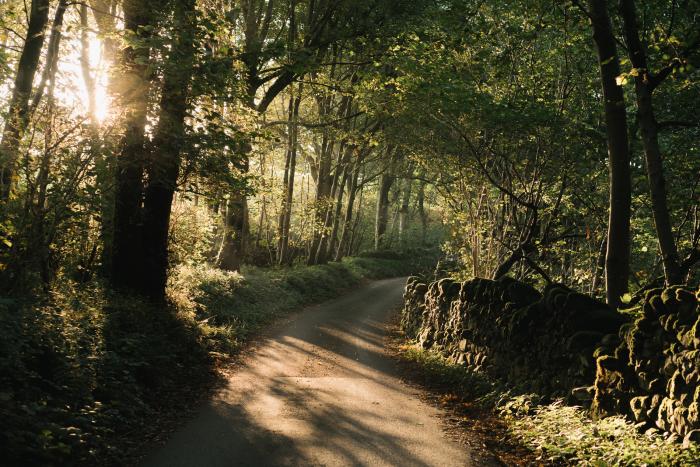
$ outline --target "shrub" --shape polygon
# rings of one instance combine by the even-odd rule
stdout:
[[[119,464],[132,445],[159,431],[153,422],[169,411],[178,412],[192,402],[192,397],[211,383],[215,361],[238,349],[249,335],[274,319],[303,305],[335,296],[366,279],[406,274],[418,266],[418,261],[365,258],[347,258],[341,263],[286,269],[244,268],[242,274],[222,271],[205,265],[179,265],[172,272],[168,285],[169,307],[158,308],[134,297],[112,293],[99,283],[79,284],[64,278],[57,282],[52,293],[24,302],[0,298],[0,412],[3,422],[0,444],[4,462],[10,465],[90,465]]]

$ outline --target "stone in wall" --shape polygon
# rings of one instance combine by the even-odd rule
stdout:
[[[506,277],[495,281],[481,278],[459,283],[447,278],[426,285],[416,278],[409,279],[405,293],[406,303],[402,316],[403,328],[407,335],[416,339],[422,347],[438,350],[457,363],[465,365],[477,371],[485,371],[510,383],[548,396],[569,396],[572,388],[591,385],[595,375],[594,348],[602,346],[612,349],[619,343],[617,331],[626,318],[598,301],[559,285],[550,285],[542,294],[527,284]],[[590,399],[593,393],[589,391],[577,391],[577,395]]]
[[[621,343],[611,352],[600,352],[596,364],[595,394],[592,409],[595,416],[602,417],[618,413],[625,414],[638,423],[641,429],[653,429],[670,432],[689,441],[700,436],[700,411],[700,292],[694,293],[680,286],[648,291],[640,306],[630,312],[637,317],[634,321],[620,329]]]

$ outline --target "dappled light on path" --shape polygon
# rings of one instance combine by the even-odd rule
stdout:
[[[383,348],[386,317],[400,301],[403,280],[394,279],[375,283],[345,297],[308,310],[264,343],[229,381],[228,386],[189,423],[173,436],[168,444],[157,452],[144,465],[197,465],[201,466],[254,465],[389,465],[415,466],[444,465],[472,465],[470,454],[462,447],[447,440],[442,434],[437,409],[420,402],[416,390],[405,385],[393,375],[394,364]]]

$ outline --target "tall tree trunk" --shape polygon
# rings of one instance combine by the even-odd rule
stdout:
[[[49,6],[49,0],[32,0],[29,21],[26,38],[21,52],[11,97],[0,144],[0,202],[5,202],[9,199],[11,191],[15,182],[15,166],[17,161],[20,142],[28,124],[29,114],[29,100],[35,75],[37,70],[45,36],[45,29],[48,22]]]
[[[393,174],[388,169],[381,175],[378,189],[376,214],[375,223],[375,232],[374,245],[376,251],[384,247],[386,230],[387,230],[388,219],[389,197],[390,190],[394,180]]]
[[[402,201],[399,213],[399,225],[398,229],[399,241],[401,247],[405,249],[407,245],[407,234],[409,223],[409,211],[412,183],[409,172],[409,177],[404,180],[404,187],[402,195]]]
[[[20,260],[23,267],[32,272],[39,272],[44,290],[48,291],[52,276],[52,269],[50,263],[50,249],[51,239],[55,232],[53,228],[55,223],[46,223],[46,217],[50,208],[47,201],[52,156],[53,134],[54,127],[50,122],[44,133],[44,150],[41,156],[34,189],[30,191],[27,201],[31,206],[33,215],[29,229],[28,246],[24,253],[26,257]],[[41,90],[36,92],[32,105],[32,111],[38,104],[45,91],[47,91],[47,102],[46,109],[47,121],[52,122],[55,105],[54,96],[61,29],[66,6],[64,0],[58,5],[53,24],[53,28],[48,48],[45,66],[42,76]],[[36,202],[34,198],[34,191],[36,191]]]
[[[146,168],[148,183],[145,190],[143,236],[144,247],[143,252],[144,278],[141,289],[144,294],[156,300],[164,300],[168,266],[168,236],[173,197],[176,188],[180,165],[180,153],[184,141],[185,119],[187,114],[190,83],[193,71],[194,45],[194,36],[196,32],[196,21],[195,0],[182,0],[175,3],[174,21],[178,34],[166,67],[160,105],[160,115],[153,142],[153,149]]]
[[[328,260],[333,236],[337,235],[337,220],[339,216],[342,205],[343,190],[347,181],[347,174],[346,167],[352,153],[350,147],[346,144],[341,144],[339,149],[332,180],[331,191],[328,197],[325,209],[325,219],[323,227],[323,231],[316,255],[316,264],[325,264]]]
[[[328,198],[331,191],[332,177],[330,173],[334,141],[329,138],[327,134],[324,134],[321,146],[319,157],[317,184],[315,200],[315,217],[313,237],[307,264],[311,265],[316,264],[317,255],[322,238],[325,233],[326,214],[328,207]]]
[[[290,97],[289,111],[288,140],[287,159],[285,165],[285,174],[283,191],[284,197],[280,218],[279,227],[279,236],[277,260],[278,264],[284,264],[288,262],[289,258],[288,252],[292,205],[293,199],[297,151],[297,143],[298,127],[297,122],[299,109],[301,101],[301,86],[297,97]]]
[[[245,0],[240,5],[243,20],[244,52],[242,57],[246,70],[246,104],[259,113],[263,113],[275,97],[294,81],[295,75],[290,72],[284,73],[270,85],[263,99],[256,104],[258,89],[266,82],[259,77],[260,68],[265,61],[261,56],[262,48],[267,38],[274,11],[275,2],[271,0],[260,2]],[[225,220],[225,233],[221,246],[217,263],[219,267],[229,270],[239,270],[246,253],[250,228],[247,194],[239,189],[230,193],[227,205],[227,214]],[[289,18],[288,40],[290,45],[296,37],[296,8],[297,0],[292,0]],[[241,165],[246,175],[250,165],[249,150],[243,156]]]
[[[338,233],[341,221],[341,214],[346,187],[351,177],[351,171],[348,169],[343,171],[342,181],[340,183],[332,219],[332,227],[325,255],[326,258],[334,258],[336,254],[334,254],[338,240]]]
[[[125,0],[123,4],[125,30],[134,36],[140,43],[136,47],[130,46],[123,50],[119,72],[122,78],[113,81],[119,103],[123,109],[125,129],[120,152],[116,162],[115,179],[115,199],[113,229],[113,243],[111,263],[111,280],[114,286],[121,288],[140,290],[142,286],[142,211],[145,141],[145,128],[147,116],[149,87],[148,73],[149,49],[143,42],[149,36],[148,27],[151,23],[151,13],[148,0]]]
[[[352,228],[351,235],[348,243],[348,247],[347,254],[352,256],[362,243],[363,234],[358,235],[358,232],[361,221],[363,204],[364,186],[363,184],[360,188],[360,192],[358,201],[358,205],[355,218],[354,224]]]
[[[663,160],[658,140],[658,126],[655,118],[652,98],[655,82],[648,68],[646,55],[639,38],[636,10],[634,0],[621,0],[621,10],[629,56],[633,66],[637,72],[635,79],[635,87],[638,123],[640,127],[645,156],[653,216],[667,284],[680,284],[683,280],[676,244],[674,238],[667,200],[663,170]]]
[[[617,53],[616,44],[605,0],[589,0],[589,10],[593,32],[593,38],[597,49],[603,93],[609,160],[610,193],[609,204],[608,241],[606,259],[606,292],[608,304],[614,307],[621,305],[621,298],[628,290],[628,283],[630,271],[630,235],[631,189],[630,157],[623,89],[615,80],[620,74],[619,59]]]
[[[340,261],[345,254],[352,228],[352,221],[354,205],[358,188],[358,183],[362,161],[364,155],[364,151],[361,151],[356,161],[353,174],[348,191],[348,200],[340,237],[335,257],[335,261]]]
[[[334,202],[339,186],[339,176],[338,171],[342,169],[338,166],[335,172],[330,178],[331,188],[322,205],[322,223],[319,232],[320,233],[314,256],[314,264],[325,264],[327,261],[326,250],[329,240],[332,223],[332,216],[335,211],[334,206]],[[342,152],[342,147],[339,151]]]
[[[55,89],[55,78],[59,55],[59,50],[62,37],[62,27],[67,6],[68,0],[59,0],[54,16],[46,56],[45,64],[40,81],[30,105],[30,114],[34,112],[39,105],[42,99],[47,86],[48,85]]]
[[[220,250],[217,259],[217,265],[222,269],[230,271],[239,271],[241,267],[243,257],[246,247],[249,214],[247,204],[246,195],[238,190],[229,194],[226,206],[225,229]]]
[[[596,295],[600,287],[601,278],[603,277],[605,269],[605,259],[607,247],[607,237],[604,237],[601,242],[599,250],[594,268],[593,277],[591,285],[591,295]]]
[[[418,213],[421,223],[421,246],[425,245],[426,241],[427,232],[428,216],[425,207],[425,190],[426,182],[422,180],[419,185],[417,196],[417,205]]]

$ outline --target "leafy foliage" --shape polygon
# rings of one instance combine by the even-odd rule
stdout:
[[[21,302],[5,299],[0,302],[0,411],[5,422],[0,441],[6,462],[11,465],[89,465],[119,463],[158,431],[158,420],[191,404],[192,397],[214,382],[213,371],[216,361],[231,356],[256,330],[303,305],[331,298],[367,279],[410,274],[432,264],[435,256],[428,254],[411,258],[391,259],[347,258],[341,263],[292,269],[268,270],[252,267],[240,274],[199,266],[180,266],[173,276],[168,289],[172,304],[168,310],[157,308],[140,299],[108,292],[103,286],[68,283],[40,302]]]

